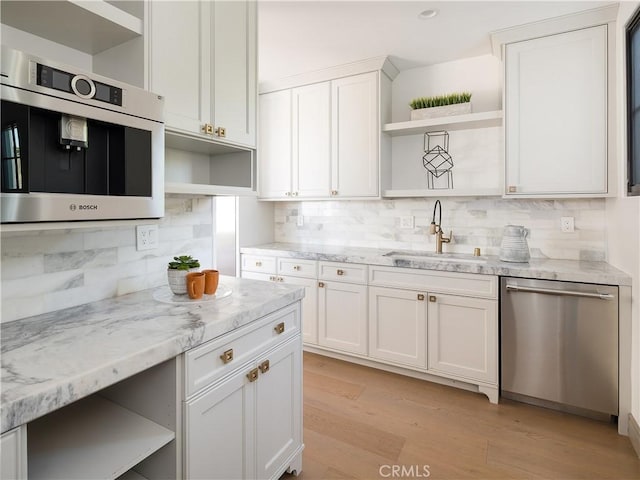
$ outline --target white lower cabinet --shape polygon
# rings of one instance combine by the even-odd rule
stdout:
[[[27,480],[27,449],[26,426],[22,426],[9,431],[1,435],[0,440],[0,453],[1,457],[0,468],[0,480]]]
[[[484,383],[497,384],[498,362],[498,345],[497,300],[483,299],[441,294],[429,295],[428,310],[428,372],[440,374],[448,374]]]
[[[367,285],[352,284],[333,281],[319,281],[318,300],[319,345],[347,352],[363,355],[367,354],[368,346],[367,289]]]
[[[369,287],[369,356],[375,359],[397,363],[413,367],[426,368],[427,332],[427,311],[425,293],[397,289],[377,287]]]
[[[189,391],[190,370],[200,372],[200,377],[216,379],[184,401],[184,471],[186,479],[277,479],[287,470],[301,471],[302,433],[302,377],[301,338],[299,328],[300,304],[296,303],[266,317],[244,333],[236,333],[229,341],[222,337],[187,352],[185,364],[187,385],[184,391]],[[201,373],[200,362],[212,353],[222,360],[222,365],[212,364],[210,375]],[[248,337],[254,338],[250,345],[264,345],[257,351],[251,350],[251,358],[248,362],[243,352],[252,347],[242,340]],[[215,372],[234,364],[234,359],[241,362],[228,374],[220,376]]]
[[[313,344],[318,344],[318,283],[315,279],[283,276],[278,278],[282,278],[282,283],[305,287],[305,296],[302,302],[302,338],[304,343]]]

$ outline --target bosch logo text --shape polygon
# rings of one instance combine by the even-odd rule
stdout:
[[[74,204],[70,204],[69,208],[71,211],[80,210],[96,210],[98,209],[98,205],[94,204],[80,204],[78,205]]]

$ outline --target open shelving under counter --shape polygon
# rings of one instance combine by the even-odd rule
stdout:
[[[390,123],[383,125],[382,132],[394,136],[424,134],[429,129],[458,130],[466,129],[483,128],[502,125],[503,113],[502,109],[495,111],[481,112],[443,117],[409,121]]]

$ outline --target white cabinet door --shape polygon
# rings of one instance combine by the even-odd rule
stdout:
[[[255,383],[256,391],[256,452],[257,478],[262,479],[276,478],[287,459],[298,449],[302,442],[302,383],[300,336],[258,359],[259,377]]]
[[[506,191],[507,195],[560,194],[584,194],[607,193],[607,26],[598,26],[590,28],[509,44],[505,51]]]
[[[165,124],[167,128],[194,133],[201,133],[202,125],[210,120],[210,74],[211,66],[209,38],[210,2],[188,1],[149,2],[150,35],[149,46],[149,70],[150,90],[165,97]]]
[[[368,346],[367,325],[368,321],[367,310],[367,286],[329,281],[319,282],[318,298],[319,312],[319,336],[318,343],[322,346],[363,355],[367,354]]]
[[[259,102],[259,148],[258,152],[259,160],[258,174],[259,182],[259,195],[264,198],[289,198],[291,193],[291,90],[283,90],[266,94],[260,95]]]
[[[255,474],[254,418],[255,406],[255,382],[250,381],[247,375],[255,366],[254,362],[241,368],[234,374],[185,405],[185,447],[184,451],[185,467],[185,479],[220,479],[224,480],[254,478]]]
[[[331,82],[323,82],[292,89],[292,158],[293,196],[302,197],[329,197],[331,188]]]
[[[305,287],[305,296],[302,301],[302,335],[304,343],[311,344],[318,344],[318,283],[316,279],[310,278],[305,278],[286,276],[279,276],[283,283]]]
[[[377,287],[369,287],[369,356],[382,361],[388,361],[425,369],[426,365],[427,335],[427,319],[426,294],[412,291]]]
[[[372,72],[343,78],[332,81],[332,192],[335,197],[356,197],[379,196],[379,138],[381,127],[379,119],[377,73]]]
[[[492,384],[497,384],[498,373],[498,323],[497,300],[490,300],[440,294],[431,294],[428,299],[428,370],[436,373],[447,374]]]
[[[218,139],[252,147],[256,145],[257,63],[257,29],[256,16],[257,1],[230,1],[210,2],[213,13],[212,30],[213,42],[212,95],[213,112],[211,117],[215,128],[225,128],[225,136],[217,135]]]
[[[0,453],[1,457],[0,468],[0,480],[27,480],[27,433],[26,426],[22,426],[6,432],[0,438]]]

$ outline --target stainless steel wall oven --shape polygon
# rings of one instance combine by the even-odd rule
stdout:
[[[164,212],[164,126],[162,121],[163,99],[156,94],[101,76],[3,47],[1,82],[1,223],[150,218],[162,217]]]

